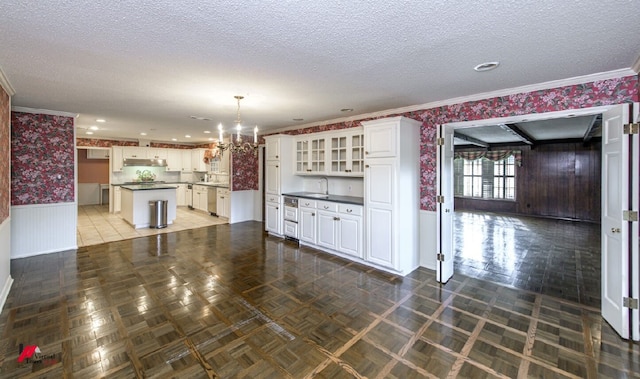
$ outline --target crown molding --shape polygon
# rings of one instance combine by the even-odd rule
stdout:
[[[79,114],[75,113],[43,109],[30,108],[26,107],[12,106],[11,110],[14,112],[30,113],[37,114],[42,114],[68,117],[77,118]]]
[[[371,118],[377,118],[395,114],[399,114],[430,109],[445,106],[487,99],[537,91],[580,84],[629,76],[634,76],[639,73],[632,68],[628,68],[574,77],[545,82],[476,94],[427,103],[423,104],[391,109],[348,117],[334,119],[287,127],[270,130],[268,134],[275,134],[287,131],[307,128],[317,126],[354,121]],[[640,65],[640,58],[633,66]]]
[[[0,68],[0,85],[10,97],[14,95],[15,95],[15,90],[11,84],[3,71],[1,67]]]

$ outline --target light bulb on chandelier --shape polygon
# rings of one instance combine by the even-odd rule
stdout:
[[[243,142],[241,132],[242,128],[240,116],[240,101],[245,97],[237,95],[233,97],[237,100],[237,118],[235,122],[236,124],[236,141],[233,143],[233,136],[231,133],[227,144],[223,143],[223,128],[222,124],[218,124],[219,138],[218,148],[222,151],[229,150],[232,152],[244,152],[253,150],[257,155],[258,143],[257,137],[258,129],[256,125],[254,129],[254,134],[253,143]]]

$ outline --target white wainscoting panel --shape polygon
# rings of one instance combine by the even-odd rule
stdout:
[[[11,207],[11,245],[11,259],[63,251],[77,248],[77,203],[67,203],[15,206]]]
[[[246,190],[242,191],[231,191],[231,197],[230,212],[229,223],[231,224],[239,222],[250,221],[254,219],[254,211],[253,207],[254,203],[254,196],[255,190]]]
[[[0,288],[0,310],[3,309],[5,303],[11,287],[13,280],[10,274],[11,232],[11,217],[10,217],[0,224],[0,285],[3,285]]]
[[[436,258],[437,240],[436,242],[437,234],[436,229],[437,216],[436,212],[420,210],[420,266],[434,270],[436,269]]]

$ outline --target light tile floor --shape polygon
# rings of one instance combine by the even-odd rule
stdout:
[[[177,207],[177,213],[176,220],[165,228],[159,229],[144,228],[140,229],[135,229],[122,218],[119,213],[115,214],[109,213],[108,205],[86,205],[78,207],[78,222],[77,235],[78,247],[94,245],[140,237],[198,228],[228,223],[227,219],[215,217],[203,212],[189,209],[186,207]]]

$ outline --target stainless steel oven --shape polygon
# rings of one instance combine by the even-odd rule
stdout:
[[[283,200],[284,210],[283,214],[284,220],[284,236],[293,239],[298,240],[298,198],[290,197],[285,196]]]

